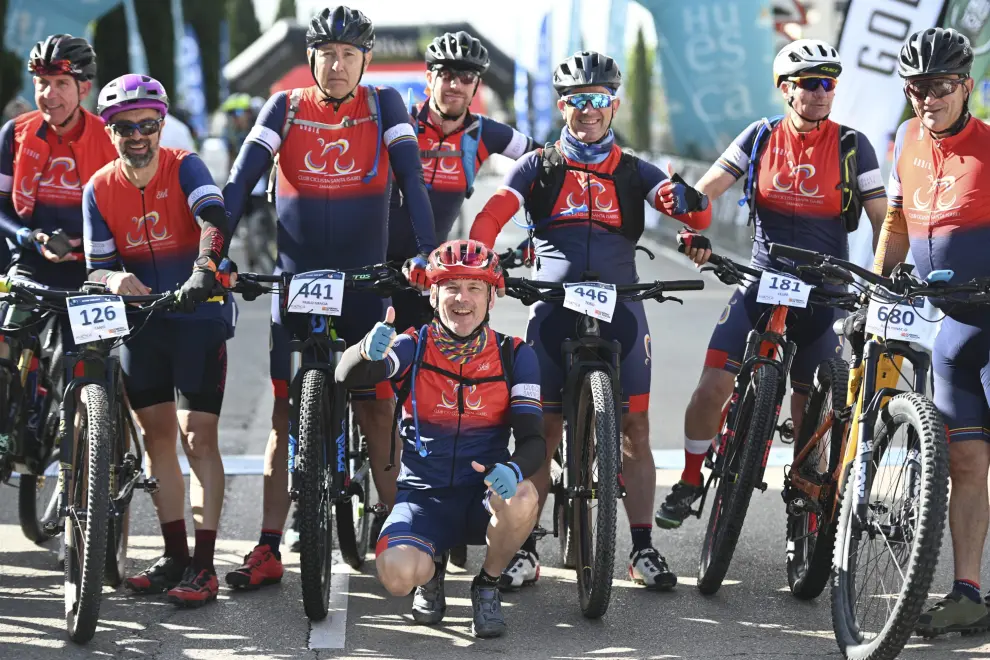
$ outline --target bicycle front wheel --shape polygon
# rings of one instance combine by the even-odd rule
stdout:
[[[832,615],[834,631],[839,648],[850,660],[887,660],[898,656],[912,633],[925,602],[938,560],[947,509],[948,483],[948,454],[944,422],[931,400],[914,392],[895,395],[881,411],[874,432],[872,456],[865,468],[866,512],[862,517],[856,513],[856,472],[863,459],[857,459],[845,484],[840,507],[833,562]]]
[[[771,441],[775,419],[780,376],[776,369],[768,366],[755,371],[737,410],[732,425],[732,438],[726,445],[725,454],[717,463],[720,473],[716,480],[716,493],[713,500],[699,565],[698,589],[704,594],[711,595],[718,591],[724,580],[735,550],[768,446]]]
[[[101,385],[90,384],[83,388],[85,403],[85,425],[78,444],[74,466],[69,512],[65,520],[65,609],[67,629],[71,640],[78,643],[89,641],[93,637],[99,617],[105,565],[110,507],[109,497],[110,485],[109,467],[111,458],[112,428],[105,389]]]
[[[367,439],[356,422],[352,407],[348,405],[348,432],[345,440],[348,444],[348,472],[350,476],[347,499],[335,505],[336,525],[338,537],[338,543],[342,557],[347,564],[356,570],[361,568],[369,551],[372,510],[370,502],[372,483],[370,461],[367,445]]]
[[[316,368],[304,372],[299,403],[299,431],[296,468],[298,489],[297,505],[300,537],[300,565],[304,610],[310,620],[322,620],[328,615],[331,583],[333,528],[330,488],[331,473],[326,438],[330,427],[331,403],[331,391],[326,379],[326,373]]]
[[[568,468],[572,476],[571,483],[577,490],[570,504],[570,508],[577,572],[577,582],[582,613],[589,618],[600,618],[606,613],[610,600],[614,563],[619,457],[619,441],[616,403],[610,377],[603,371],[593,371],[586,375],[580,391]]]

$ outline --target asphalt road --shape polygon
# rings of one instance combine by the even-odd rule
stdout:
[[[491,657],[580,659],[701,658],[757,658],[840,657],[832,636],[828,592],[814,602],[799,602],[789,594],[784,569],[784,513],[779,491],[783,473],[779,465],[768,472],[769,491],[755,495],[726,584],[715,597],[703,597],[694,586],[702,531],[701,521],[691,520],[678,532],[653,532],[656,543],[680,577],[679,587],[670,594],[647,593],[627,580],[625,561],[617,561],[611,607],[602,621],[585,620],[579,612],[573,572],[562,570],[554,538],[546,538],[540,548],[544,564],[539,584],[504,599],[509,635],[497,640],[475,640],[470,633],[469,581],[481,563],[481,548],[470,549],[468,571],[452,569],[447,579],[448,616],[440,627],[415,626],[409,613],[411,598],[391,598],[377,582],[371,560],[360,573],[338,565],[333,616],[311,627],[301,606],[298,555],[284,552],[287,572],[281,585],[245,595],[222,589],[218,603],[193,611],[178,610],[158,598],[137,599],[105,589],[100,626],[94,639],[82,648],[66,640],[63,621],[62,572],[56,561],[55,544],[39,548],[24,539],[17,524],[14,488],[0,489],[0,659],[109,657],[201,660],[209,658],[429,658],[433,660]],[[272,398],[267,371],[268,300],[242,304],[237,336],[229,345],[228,387],[221,424],[221,444],[229,471],[247,473],[229,477],[216,560],[221,576],[253,548],[259,530],[262,480],[256,456],[264,452]],[[731,291],[711,279],[705,291],[684,294],[685,305],[647,303],[653,338],[652,444],[659,462],[657,504],[677,479],[683,412],[699,372],[708,337]],[[137,494],[132,507],[129,569],[135,572],[158,557],[162,544],[149,497]],[[914,638],[902,655],[906,658],[990,658],[990,636],[954,637],[929,642]],[[654,262],[640,256],[642,279],[680,279],[691,276],[694,268],[676,256],[662,251]],[[512,300],[500,300],[493,318],[499,330],[522,334],[528,310]],[[951,584],[951,556],[947,533],[934,589],[939,594]],[[618,558],[625,558],[630,546],[624,513],[619,517]],[[787,449],[773,454],[772,464],[782,464]],[[519,237],[507,235],[506,246]]]

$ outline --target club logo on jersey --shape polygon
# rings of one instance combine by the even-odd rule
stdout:
[[[319,137],[317,140],[321,148],[319,156],[314,159],[312,150],[306,153],[304,164],[307,170],[312,173],[325,173],[328,167],[328,156],[332,151],[337,151],[332,167],[335,175],[344,175],[352,173],[355,169],[355,162],[352,157],[349,162],[340,160],[348,152],[350,145],[349,140],[342,138],[329,142]]]
[[[41,173],[35,173],[30,179],[26,176],[21,179],[19,186],[21,194],[28,198],[33,198],[34,185],[41,177]]]
[[[819,194],[819,186],[815,183],[812,188],[810,179],[815,176],[816,172],[814,165],[810,164],[791,165],[790,169],[787,173],[779,172],[773,175],[772,183],[776,191],[806,197],[825,197]]]
[[[453,156],[451,157],[441,157],[437,165],[439,170],[445,173],[453,174],[458,172],[460,159]],[[427,151],[446,151],[455,152],[457,151],[454,144],[427,138]],[[422,159],[424,172],[428,168],[432,169],[436,158]]]
[[[160,241],[164,241],[170,238],[167,227],[163,224],[159,228],[160,218],[158,211],[153,211],[144,216],[131,218],[134,225],[133,230],[128,232],[125,237],[127,247],[132,248],[136,248],[148,244],[149,240]]]
[[[956,177],[951,175],[940,177],[935,177],[930,174],[928,176],[929,185],[926,191],[920,187],[915,190],[912,198],[915,208],[919,210],[926,210],[945,211],[953,209],[958,196],[953,193],[950,197],[948,194],[953,188],[956,182]],[[931,207],[934,202],[934,209]]]
[[[605,185],[592,175],[589,183],[589,174],[585,172],[572,172],[580,188],[569,193],[565,200],[566,206],[559,215],[566,216],[585,214],[589,213],[588,199],[590,199],[595,211],[605,214],[617,214],[617,205],[614,197]]]
[[[58,157],[51,160],[48,169],[48,176],[41,180],[39,185],[43,187],[67,189],[72,190],[76,190],[80,188],[80,183],[75,161],[71,158],[67,157]]]
[[[458,390],[462,388],[462,385],[450,379],[446,379],[446,383],[450,387],[449,396],[446,389],[441,392],[441,400],[440,407],[449,410],[458,410]],[[482,402],[480,394],[476,394],[478,385],[473,385],[464,389],[464,406],[465,410],[475,412],[482,410],[485,406]]]

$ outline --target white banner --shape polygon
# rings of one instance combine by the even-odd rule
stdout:
[[[907,37],[916,31],[936,25],[945,0],[850,0],[838,46],[843,68],[830,119],[858,130],[866,136],[876,152],[882,171],[886,174],[885,160],[906,102],[902,89],[903,81],[897,73],[898,54]],[[872,266],[872,231],[864,213],[858,230],[850,236],[850,260],[866,267]]]

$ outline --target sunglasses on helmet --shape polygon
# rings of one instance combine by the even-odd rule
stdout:
[[[161,118],[157,119],[152,119],[144,120],[139,123],[124,121],[115,122],[110,125],[113,131],[118,135],[125,138],[131,137],[136,130],[143,136],[150,136],[157,133],[162,122]]]
[[[816,91],[820,87],[826,92],[832,92],[836,87],[837,83],[837,79],[828,77],[796,77],[787,79],[806,91]]]
[[[618,97],[610,94],[602,93],[579,93],[561,97],[566,104],[579,110],[583,109],[589,105],[596,109],[611,107],[613,103]]]
[[[67,75],[72,75],[74,71],[72,63],[68,60],[55,60],[47,63],[42,59],[35,59],[29,63],[28,70],[35,75],[42,76]]]
[[[916,81],[906,83],[904,89],[907,95],[917,100],[922,101],[929,96],[936,98],[942,98],[954,92],[957,86],[965,82],[966,78],[955,79],[941,78],[935,79]]]

